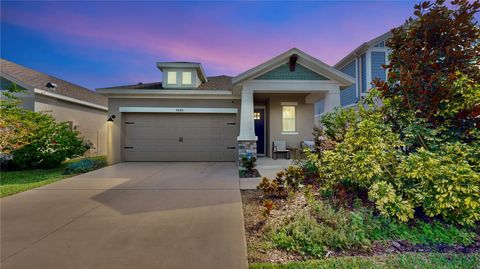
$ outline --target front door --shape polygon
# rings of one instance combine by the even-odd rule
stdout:
[[[257,143],[257,155],[261,156],[265,156],[266,151],[265,134],[265,109],[263,108],[255,108],[254,111],[254,122],[255,134],[258,138]]]

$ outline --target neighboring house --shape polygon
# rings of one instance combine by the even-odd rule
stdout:
[[[37,112],[42,112],[53,116],[59,122],[68,122],[72,129],[78,130],[81,136],[93,144],[92,149],[86,154],[93,155],[106,155],[107,153],[107,102],[107,98],[94,92],[82,87],[14,63],[1,58],[0,66],[1,82],[1,89],[2,91],[14,84],[26,91],[18,96],[22,99],[22,107],[29,110]]]
[[[340,92],[354,84],[356,79],[295,48],[232,78],[227,76],[207,77],[200,63],[174,62],[161,62],[156,65],[163,73],[163,82],[96,89],[100,93],[109,97],[109,116],[115,115],[115,119],[111,123],[108,159],[110,163],[125,161],[233,161],[247,154],[271,155],[271,143],[276,140],[285,140],[290,147],[299,147],[302,140],[311,140],[314,123],[314,103],[323,99],[325,111],[330,111],[340,105]]]
[[[360,100],[372,87],[372,81],[377,78],[384,80],[386,79],[386,70],[381,66],[387,63],[390,51],[388,47],[386,47],[386,40],[393,36],[390,31],[369,41],[364,43],[339,61],[334,67],[355,79],[355,84],[341,90],[340,99],[341,107],[345,108],[355,106]],[[318,120],[324,112],[328,112],[324,109],[325,105],[323,100],[315,103],[315,118]]]

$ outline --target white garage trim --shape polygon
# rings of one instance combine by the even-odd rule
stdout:
[[[234,114],[238,113],[238,108],[196,108],[174,107],[120,107],[118,112],[139,113],[206,113],[229,114]]]

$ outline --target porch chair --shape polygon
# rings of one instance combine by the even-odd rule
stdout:
[[[303,140],[303,142],[302,140],[300,144],[302,151],[304,148],[308,148],[311,152],[315,152],[315,142],[311,140]]]
[[[273,141],[272,152],[272,157],[273,159],[277,159],[278,158],[278,154],[285,154],[285,158],[288,159],[290,159],[290,151],[288,147],[287,146],[286,141]]]

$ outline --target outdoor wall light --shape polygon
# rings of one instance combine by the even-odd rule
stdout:
[[[109,122],[113,122],[116,117],[115,115],[111,115],[108,119],[107,121]]]

